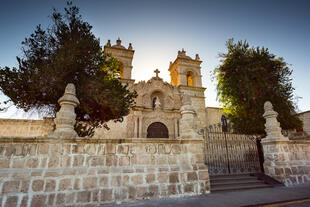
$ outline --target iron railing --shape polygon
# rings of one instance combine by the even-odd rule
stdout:
[[[210,174],[229,174],[250,173],[254,173],[263,171],[262,165],[262,161],[260,143],[259,137],[254,135],[249,135],[233,133],[231,129],[227,132],[223,132],[220,124],[215,125],[204,128],[205,150],[205,161],[208,166]]]

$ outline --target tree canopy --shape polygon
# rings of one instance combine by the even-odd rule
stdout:
[[[228,50],[227,53],[219,55],[223,58],[219,67],[214,70],[214,74],[218,82],[217,87],[218,97],[231,124],[234,131],[249,134],[265,134],[264,125],[265,121],[263,117],[264,110],[263,106],[265,101],[271,101],[275,111],[279,112],[278,119],[281,124],[282,129],[286,130],[293,129],[298,129],[302,128],[302,123],[295,114],[296,108],[294,104],[294,89],[292,85],[292,79],[290,78],[292,71],[282,57],[277,57],[269,52],[268,48],[250,47],[247,41],[238,41],[236,44],[233,39],[229,39],[226,44]]]
[[[121,68],[121,63],[111,56],[104,54],[99,39],[94,36],[91,25],[83,20],[77,7],[68,2],[64,13],[60,13],[55,8],[51,16],[52,23],[46,30],[42,29],[41,25],[38,25],[33,33],[22,42],[22,55],[17,57],[18,67],[11,68],[7,67],[0,68],[0,89],[5,95],[9,97],[8,101],[14,103],[16,107],[28,111],[34,109],[43,114],[54,116],[59,109],[57,101],[63,94],[66,86],[69,82],[75,84],[77,94],[80,104],[76,109],[77,119],[77,123],[76,127],[79,131],[79,136],[93,135],[94,128],[105,124],[108,120],[122,121],[122,117],[128,114],[130,110],[134,105],[134,99],[137,93],[129,91],[126,85],[122,85],[117,76],[117,72]],[[87,131],[80,123],[87,122],[90,127]]]

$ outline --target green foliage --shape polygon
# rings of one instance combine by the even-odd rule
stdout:
[[[298,129],[302,128],[302,122],[294,115],[295,109],[293,102],[293,93],[292,80],[290,77],[292,71],[282,57],[278,58],[269,52],[267,48],[256,48],[250,47],[246,41],[238,41],[238,43],[234,43],[233,39],[229,39],[226,44],[228,50],[226,54],[222,54],[222,64],[213,71],[218,82],[217,87],[219,101],[223,104],[224,111],[233,127],[234,131],[249,134],[265,134],[264,125],[265,121],[263,117],[264,110],[263,106],[265,101],[271,101],[275,111],[279,112],[278,120],[280,121],[282,129],[286,130],[291,129]]]
[[[18,68],[1,68],[0,73],[0,87],[3,93],[9,97],[11,102],[17,107],[27,111],[35,109],[41,113],[54,116],[59,109],[57,101],[63,94],[65,88],[68,83],[73,83],[76,87],[77,96],[81,104],[76,109],[77,119],[78,123],[76,127],[79,131],[80,136],[93,135],[94,129],[99,126],[110,120],[118,121],[122,121],[122,117],[128,114],[130,110],[134,105],[134,99],[136,96],[136,92],[131,92],[118,80],[116,70],[117,72],[122,64],[114,58],[103,54],[99,39],[95,37],[91,31],[92,26],[82,20],[79,9],[68,2],[63,15],[54,9],[51,18],[53,23],[44,31],[39,24],[34,32],[22,42],[22,47],[23,57],[16,57],[19,65]],[[86,128],[85,126],[85,122],[89,123]]]

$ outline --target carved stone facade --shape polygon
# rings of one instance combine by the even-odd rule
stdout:
[[[191,99],[191,104],[195,118],[195,124],[197,128],[205,126],[207,122],[206,117],[204,92],[205,88],[202,87],[200,65],[202,62],[197,54],[194,60],[186,54],[184,50],[178,52],[177,57],[173,63],[171,61],[169,68],[171,79],[170,85],[158,76],[159,70],[155,70],[156,75],[147,81],[142,81],[135,83],[131,76],[132,68],[132,60],[134,53],[131,43],[127,49],[121,45],[121,42],[118,38],[116,45],[111,46],[110,40],[105,46],[105,53],[109,53],[114,57],[121,61],[123,65],[122,71],[120,71],[120,77],[123,77],[122,82],[128,83],[130,90],[135,90],[138,94],[136,101],[136,106],[129,115],[124,118],[124,122],[120,123],[108,122],[110,130],[106,130],[102,128],[96,131],[95,136],[99,138],[142,138],[148,137],[148,130],[150,125],[158,122],[164,125],[168,130],[168,139],[177,139],[180,135],[181,108],[182,104],[182,98],[186,93]]]

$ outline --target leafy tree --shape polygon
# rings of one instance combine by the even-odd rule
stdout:
[[[219,101],[223,104],[224,111],[232,125],[234,131],[249,134],[265,134],[264,125],[265,121],[263,117],[264,110],[263,106],[265,101],[271,101],[275,109],[279,114],[278,119],[281,125],[284,130],[293,129],[298,129],[302,128],[302,122],[294,115],[295,109],[293,101],[293,89],[291,76],[292,71],[282,57],[278,58],[274,55],[270,53],[268,49],[263,47],[250,47],[247,41],[239,41],[235,44],[233,39],[229,39],[226,44],[228,50],[226,54],[221,54],[222,60],[220,66],[214,70],[214,74],[218,82],[217,87]]]
[[[121,63],[114,58],[104,54],[99,39],[95,37],[91,30],[92,26],[83,20],[77,7],[68,2],[64,14],[60,13],[55,8],[51,16],[52,24],[44,31],[39,24],[33,33],[22,42],[22,56],[17,58],[18,64],[18,68],[13,68],[5,67],[0,69],[0,88],[4,94],[10,97],[8,101],[14,103],[16,107],[28,111],[34,109],[45,115],[50,115],[54,116],[59,109],[57,101],[63,94],[65,88],[68,83],[74,83],[76,87],[77,96],[81,103],[76,109],[77,119],[78,123],[75,128],[79,130],[79,136],[93,135],[94,129],[100,125],[108,126],[104,123],[110,120],[118,121],[122,121],[122,117],[128,114],[130,110],[134,105],[134,99],[136,96],[136,92],[130,92],[125,84],[123,86],[117,77],[117,72],[121,68]],[[87,127],[81,123],[88,123]]]

